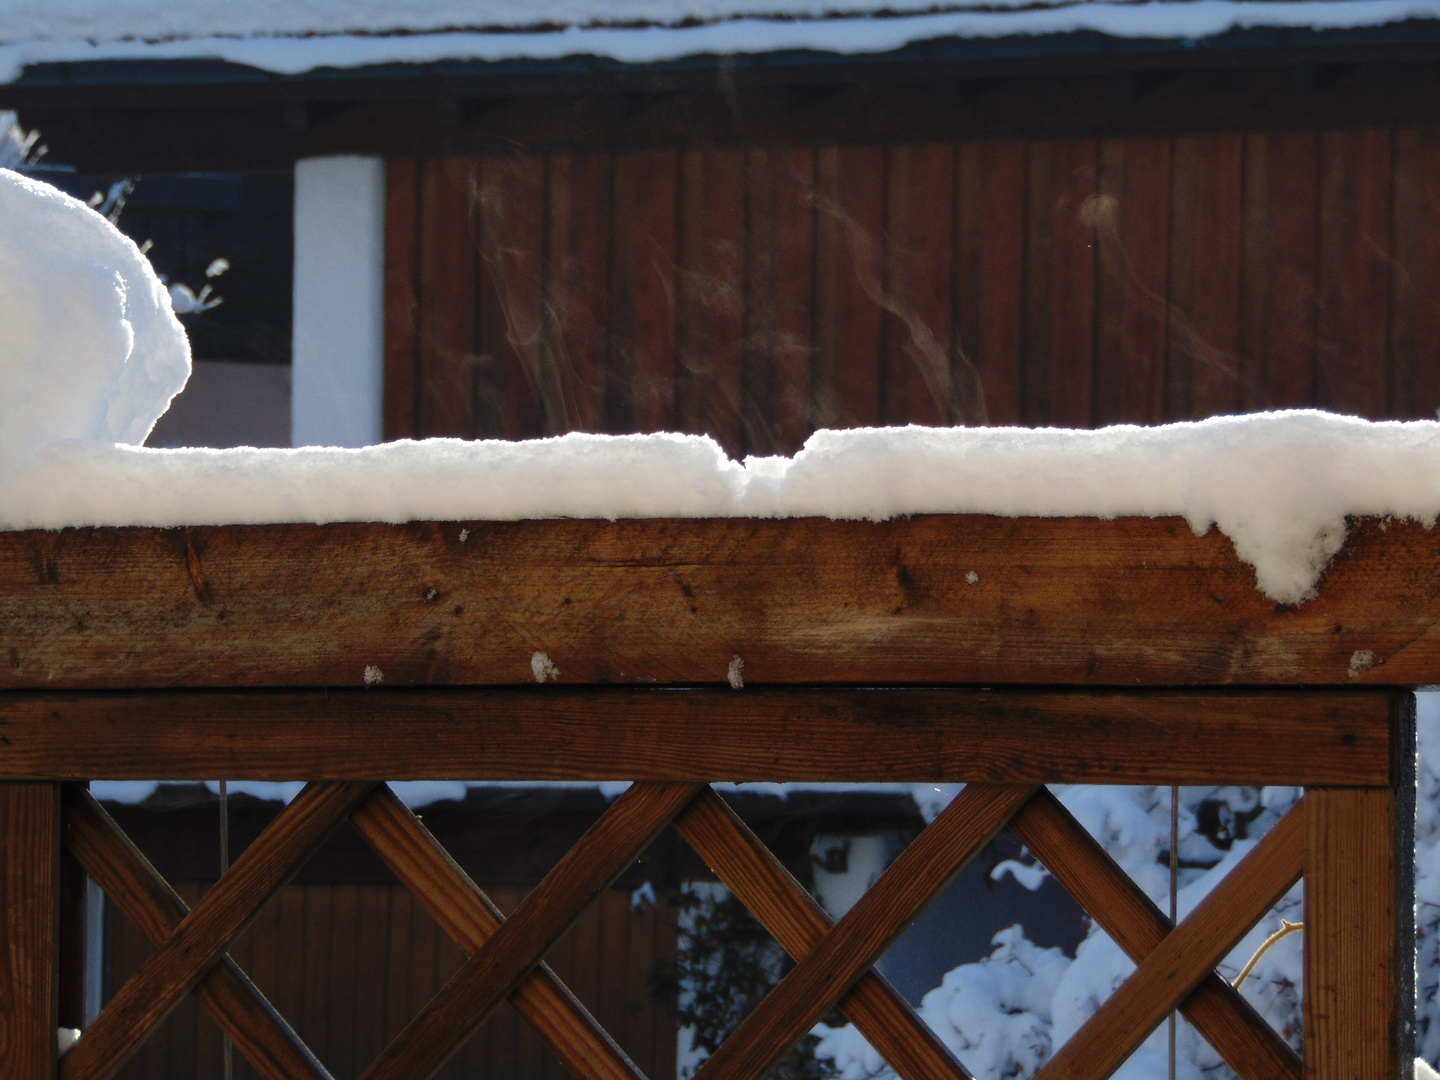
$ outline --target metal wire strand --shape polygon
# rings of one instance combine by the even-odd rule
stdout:
[[[220,873],[222,877],[228,871],[229,861],[228,786],[226,780],[219,780],[220,846]],[[229,1037],[222,1033],[222,1070],[223,1080],[233,1080],[233,1046]]]
[[[1179,786],[1172,786],[1171,791],[1171,926],[1178,922],[1179,908]],[[1169,1020],[1169,1080],[1175,1080],[1175,1009],[1171,1009]]]

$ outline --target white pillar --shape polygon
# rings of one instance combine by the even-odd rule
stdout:
[[[301,160],[295,168],[292,417],[292,445],[364,446],[382,441],[385,165],[381,158],[334,157]]]

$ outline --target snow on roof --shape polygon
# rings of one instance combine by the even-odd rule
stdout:
[[[296,74],[316,69],[449,61],[549,60],[589,55],[631,63],[652,63],[699,55],[753,54],[797,50],[850,54],[886,53],[925,40],[1096,32],[1123,38],[1199,40],[1237,29],[1357,29],[1440,16],[1440,0],[1158,0],[1124,3],[1078,0],[965,0],[939,5],[927,0],[660,0],[218,0],[7,0],[0,15],[0,81],[13,81],[29,64],[121,59],[221,59],[279,73]]]
[[[579,433],[527,442],[437,439],[360,448],[166,450],[138,447],[189,374],[188,347],[166,292],[138,250],[101,215],[54,189],[0,169],[0,528],[301,522],[657,517],[802,516],[878,520],[918,513],[967,513],[1015,516],[1184,516],[1198,534],[1217,524],[1256,572],[1259,589],[1281,603],[1310,597],[1325,567],[1344,542],[1349,515],[1392,515],[1433,524],[1440,509],[1440,422],[1376,423],[1314,411],[1224,417],[1159,427],[1118,426],[1099,430],[910,427],[816,432],[796,456],[732,460],[708,437],[673,434],[606,436]]]

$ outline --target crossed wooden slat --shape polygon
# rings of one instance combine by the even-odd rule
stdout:
[[[1213,969],[1302,873],[1303,821],[1297,805],[1178,927],[1174,927],[1046,790],[1028,785],[970,785],[900,856],[845,917],[835,925],[712,790],[698,783],[633,784],[506,920],[384,784],[310,784],[190,912],[85,791],[66,795],[65,839],[71,850],[154,947],[154,953],[61,1061],[61,1080],[109,1080],[160,1021],[192,990],[266,1080],[328,1080],[328,1074],[224,952],[264,903],[346,817],[469,956],[465,964],[370,1066],[363,1080],[412,1080],[433,1075],[502,1000],[510,999],[565,1066],[580,1080],[643,1080],[642,1074],[540,959],[588,905],[671,823],[793,957],[797,965],[700,1068],[700,1080],[751,1080],[765,1075],[832,1008],[838,1005],[904,1080],[969,1080],[963,1067],[872,967],[891,943],[1006,823],[1139,965],[1136,970],[1040,1072],[1042,1080],[1100,1080],[1120,1066],[1170,1010],[1179,1006],[1244,1080],[1300,1080],[1298,1057]]]

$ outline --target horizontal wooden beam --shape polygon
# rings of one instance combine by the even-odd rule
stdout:
[[[292,691],[15,692],[0,694],[0,780],[55,778],[398,780],[406,779],[941,782],[1388,785],[1392,777],[1392,705],[1400,692],[1048,691],[948,689],[635,689],[543,687],[532,688]]]
[[[356,686],[382,679],[385,685],[530,683],[546,671],[563,683],[724,683],[733,666],[746,682],[1156,685],[1440,683],[1440,532],[1405,523],[1361,522],[1325,576],[1317,599],[1291,608],[1264,598],[1228,539],[1216,531],[1198,538],[1182,519],[1014,519],[983,516],[928,516],[887,522],[727,519],[238,526],[184,529],[93,529],[0,533],[0,689],[243,686]]]

